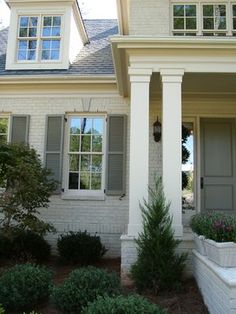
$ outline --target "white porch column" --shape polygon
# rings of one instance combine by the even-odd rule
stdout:
[[[180,238],[183,234],[182,217],[182,176],[181,172],[182,160],[182,105],[182,93],[181,89],[182,79],[184,73],[184,69],[161,69],[160,73],[162,78],[162,158],[163,182],[166,199],[171,202],[170,207],[170,211],[173,216],[173,227],[175,231],[175,236]]]
[[[152,69],[142,69],[130,68],[129,71],[131,86],[131,98],[130,133],[130,161],[129,184],[129,215],[128,236],[137,236],[140,231],[142,226],[141,213],[139,203],[143,201],[143,198],[148,199],[148,185],[149,163],[149,90],[150,78],[152,73]]]

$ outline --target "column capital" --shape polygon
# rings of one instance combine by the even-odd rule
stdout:
[[[152,69],[142,68],[137,68],[129,67],[128,73],[130,76],[130,82],[145,82],[149,83],[152,73]]]
[[[160,74],[162,78],[162,82],[176,83],[180,83],[182,82],[182,78],[184,74],[184,69],[160,69]]]

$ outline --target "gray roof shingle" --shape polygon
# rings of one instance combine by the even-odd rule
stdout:
[[[0,31],[0,75],[41,75],[54,74],[86,76],[95,75],[114,75],[114,68],[112,58],[111,48],[109,42],[109,37],[117,34],[118,32],[117,20],[110,20],[98,19],[96,20],[84,20],[90,43],[84,46],[78,54],[68,70],[5,70],[6,51],[8,32],[8,28]]]

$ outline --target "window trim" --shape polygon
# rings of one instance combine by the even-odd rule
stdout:
[[[236,35],[236,28],[234,31],[233,26],[233,5],[236,5],[236,4],[235,0],[233,2],[225,0],[219,1],[221,0],[213,1],[207,1],[199,0],[188,2],[181,0],[172,0],[171,3],[170,15],[171,17],[171,36],[187,36],[189,32],[190,33],[196,32],[196,36],[207,37],[217,37],[217,35],[211,36],[203,35],[203,33],[214,33],[225,34],[225,35],[220,37],[228,36],[232,37]],[[196,31],[190,30],[180,30],[174,29],[174,8],[173,10],[174,5],[196,5],[197,13],[197,27]],[[226,29],[220,30],[215,29],[213,30],[204,30],[203,27],[203,5],[225,5],[226,7]],[[195,37],[195,35],[191,36]]]
[[[40,13],[42,14],[30,14],[18,15],[17,20],[16,40],[15,57],[15,62],[18,64],[30,64],[28,63],[34,64],[38,63],[42,64],[47,63],[60,63],[62,60],[62,51],[64,32],[63,34],[64,28],[64,16],[61,14],[53,14],[47,13],[49,14],[44,14]],[[35,60],[19,60],[18,57],[18,44],[20,40],[36,40],[37,44],[36,49],[36,56]],[[60,36],[51,36],[45,37],[42,35],[43,25],[43,18],[49,16],[60,16],[61,18],[60,32]],[[37,36],[35,37],[21,37],[19,36],[20,26],[20,18],[22,17],[36,17],[38,18],[37,29]],[[56,39],[60,40],[60,48],[59,59],[50,59],[48,60],[42,59],[42,41],[45,40],[54,40],[52,39]]]
[[[6,132],[7,138],[7,144],[10,140],[10,126],[11,120],[10,122],[11,118],[10,120],[10,114],[6,113],[7,114],[1,113],[0,115],[0,119],[8,119],[7,130],[7,134]],[[1,135],[3,134],[2,132]]]
[[[21,70],[60,69],[69,69],[69,49],[70,45],[71,17],[71,10],[70,6],[66,6],[59,8],[56,6],[49,5],[43,8],[36,5],[31,5],[24,8],[12,7],[11,12],[11,18],[10,22],[8,42],[7,46],[6,63],[5,70]],[[17,62],[16,58],[17,54],[18,20],[19,16],[38,16],[41,15],[47,15],[54,16],[61,15],[62,19],[61,31],[61,35],[60,60],[47,60],[42,62],[38,60],[38,61],[31,62],[22,60],[21,62]]]
[[[198,17],[198,4],[194,2],[188,2],[190,3],[184,2],[175,2],[173,3],[172,4],[171,10],[172,24],[172,34],[174,35],[176,33],[191,33],[195,32],[197,35],[198,29],[198,22],[199,24]],[[184,5],[182,6],[191,5],[195,5],[196,7],[196,29],[185,29],[187,28],[181,29],[175,29],[174,26],[174,6],[177,5]],[[184,15],[183,17],[185,22],[185,20],[186,16]]]
[[[68,113],[66,116],[65,137],[64,148],[63,176],[63,181],[62,179],[63,185],[62,194],[61,199],[70,199],[91,200],[104,200],[105,198],[106,162],[106,156],[107,134],[107,113],[98,113],[94,112],[90,113],[84,112],[76,112],[74,113]],[[72,117],[89,117],[93,118],[102,117],[103,119],[103,149],[101,154],[102,156],[102,179],[101,177],[102,182],[100,190],[89,190],[69,189],[69,148],[70,126],[70,121]]]
[[[203,33],[219,33],[226,34],[226,37],[229,32],[228,21],[229,21],[229,17],[228,6],[226,2],[222,1],[223,2],[207,2],[201,3],[201,12],[200,16],[201,20],[201,34],[202,36],[206,36],[208,35],[203,35]],[[225,6],[226,16],[226,28],[224,29],[215,29],[215,20],[214,23],[214,29],[204,29],[204,20],[203,9],[204,5],[213,5],[213,7],[216,5],[223,5]],[[213,19],[215,16],[216,15],[213,15]]]

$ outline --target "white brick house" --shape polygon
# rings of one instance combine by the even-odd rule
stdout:
[[[122,271],[126,272],[135,257],[134,239],[141,229],[141,216],[138,202],[147,197],[147,186],[152,183],[155,174],[162,175],[166,196],[171,202],[171,210],[176,237],[183,239],[182,249],[191,250],[192,242],[187,224],[189,215],[205,209],[215,209],[234,213],[236,208],[236,43],[236,1],[207,1],[199,0],[190,2],[177,0],[117,0],[118,24],[113,20],[83,20],[76,0],[8,0],[11,11],[10,28],[0,31],[0,124],[7,126],[0,131],[0,138],[4,140],[25,141],[37,149],[46,165],[54,170],[55,176],[61,183],[60,193],[52,197],[50,208],[42,211],[43,218],[53,222],[59,233],[80,229],[98,233],[109,250],[108,256],[122,256]],[[193,201],[191,210],[182,211],[181,158],[181,127],[184,122],[191,129],[193,180]],[[153,124],[158,116],[162,124],[162,140],[155,143],[153,136]],[[52,243],[57,239],[50,237]]]

